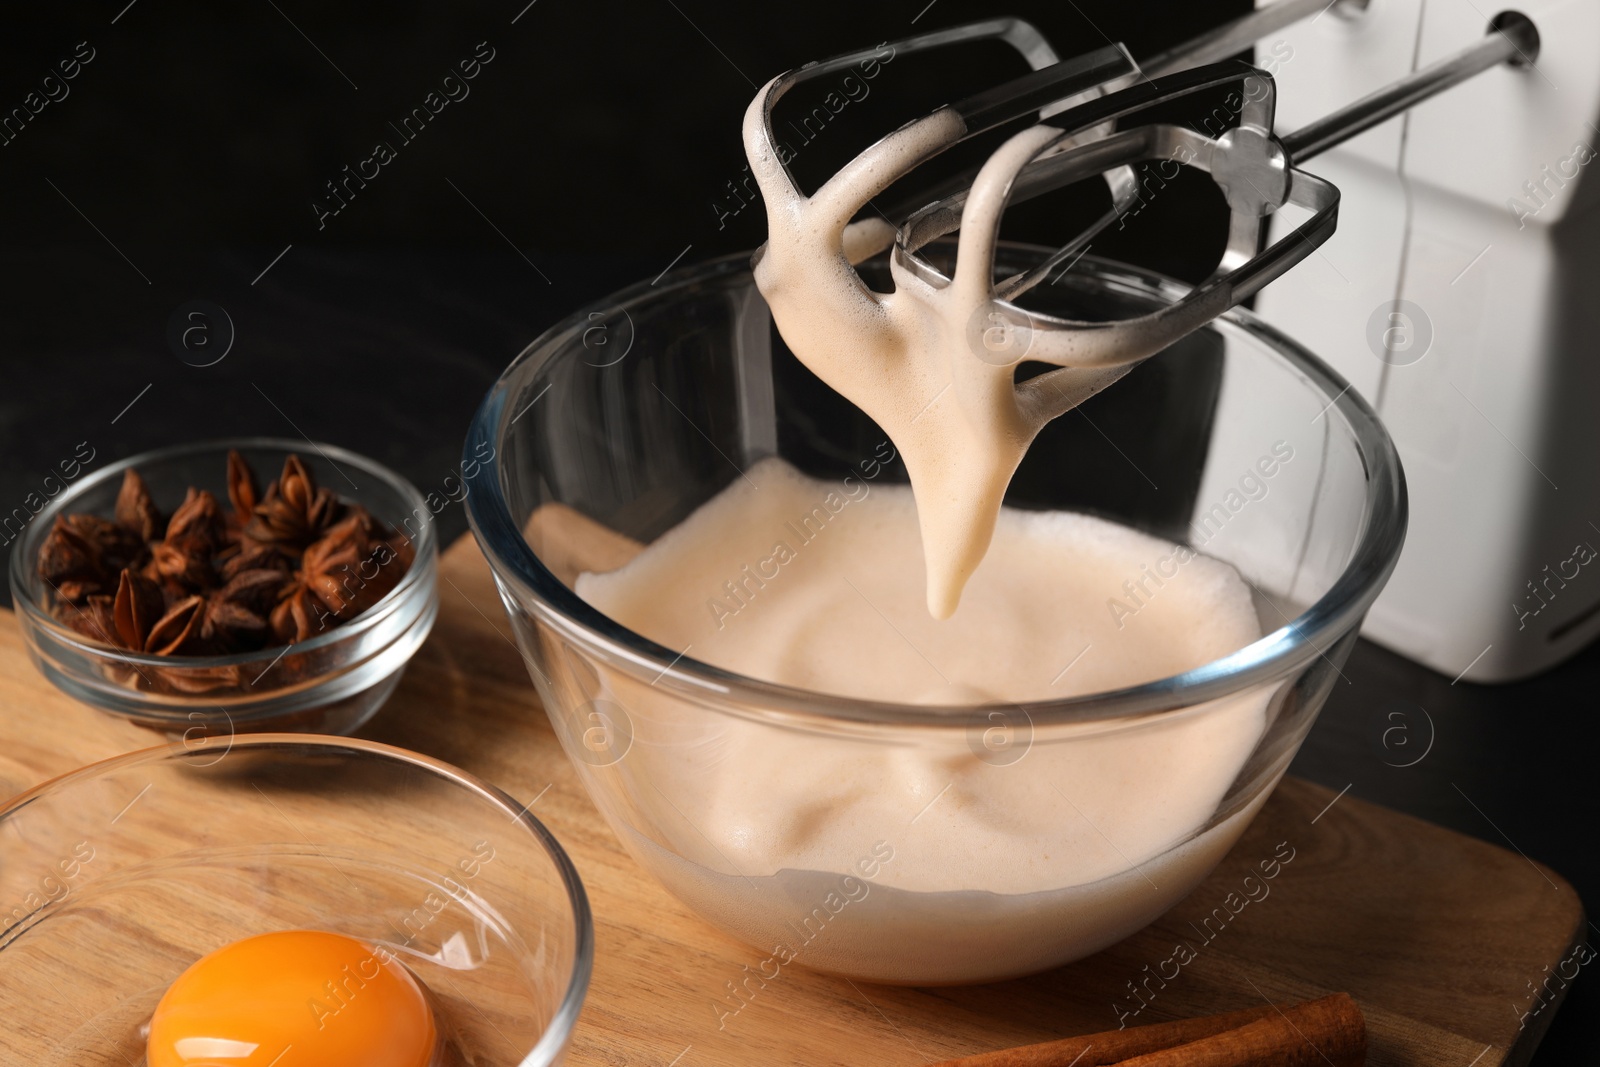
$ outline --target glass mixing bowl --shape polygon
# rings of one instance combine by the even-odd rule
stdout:
[[[575,869],[551,834],[514,799],[458,769],[415,753],[360,740],[257,733],[201,748],[175,743],[106,760],[38,786],[0,808],[0,1062],[42,1066],[143,1064],[143,1028],[166,987],[196,959],[235,940],[275,930],[314,929],[343,934],[388,951],[423,982],[456,1062],[492,1067],[540,1067],[560,1061],[585,996],[592,962],[592,927],[586,896]]]
[[[487,456],[466,503],[545,709],[595,803],[630,853],[702,917],[761,952],[760,983],[793,962],[872,981],[927,984],[986,981],[1038,971],[1086,956],[1140,929],[1191,891],[1231,847],[1278,781],[1310,728],[1400,550],[1407,516],[1403,477],[1393,445],[1371,409],[1325,364],[1245,311],[1235,311],[1142,365],[1042,433],[1011,482],[1009,506],[1090,512],[1230,563],[1249,584],[1263,637],[1214,662],[1144,684],[1020,703],[943,706],[850,699],[739,675],[623,627],[573,591],[578,573],[616,568],[769,455],[837,485],[905,479],[880,429],[801,367],[777,334],[742,256],[689,268],[575,314],[527,347],[491,390],[471,426],[465,454]],[[1145,313],[1183,292],[1176,282],[1088,258],[1029,296],[1038,310],[1089,321]],[[1106,595],[1129,610],[1161,587],[1108,575]],[[997,275],[1036,265],[1044,250],[1011,244],[1001,252]],[[1088,791],[1078,783],[1113,760],[1127,771],[1114,787]],[[1040,677],[1068,675],[1076,648],[1066,647]],[[889,288],[884,270],[866,269],[869,284]]]

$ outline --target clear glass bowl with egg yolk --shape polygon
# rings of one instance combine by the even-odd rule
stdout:
[[[543,1067],[561,1060],[586,993],[592,961],[592,926],[584,888],[562,848],[521,803],[464,772],[426,756],[364,740],[259,733],[234,738],[228,746],[170,744],[107,760],[43,784],[0,808],[0,1062],[60,1067],[138,1063],[246,1067],[327,1065]]]

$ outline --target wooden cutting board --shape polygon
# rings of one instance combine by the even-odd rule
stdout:
[[[1135,1024],[1349,991],[1366,1013],[1371,1039],[1370,1064],[1476,1067],[1525,1063],[1557,1008],[1552,1002],[1522,1027],[1531,988],[1556,969],[1582,937],[1586,920],[1578,896],[1561,876],[1516,854],[1297,779],[1286,779],[1232,852],[1192,895],[1150,928],[1083,962],[1032,978],[980,987],[917,989],[863,985],[789,966],[733,1013],[726,983],[739,981],[764,958],[699,921],[632,862],[590,804],[538,705],[483,558],[470,538],[462,538],[442,559],[439,623],[388,706],[360,734],[449,760],[524,799],[570,851],[588,889],[596,919],[595,977],[568,1056],[571,1063],[678,1067],[750,1063],[906,1067],[980,1051],[1117,1027],[1119,1012],[1139,1007],[1129,982],[1143,994]],[[30,663],[13,616],[0,620],[0,794],[7,795],[89,762],[157,742],[155,735],[85,707],[53,689]],[[1242,878],[1285,847],[1294,851],[1264,899],[1244,905],[1222,928],[1197,936],[1202,920],[1240,895]],[[1165,983],[1146,976],[1165,970],[1180,938],[1199,951]]]

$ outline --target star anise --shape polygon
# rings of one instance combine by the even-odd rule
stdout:
[[[318,600],[341,621],[353,619],[373,606],[398,584],[403,567],[398,564],[394,550],[384,541],[370,538],[371,516],[358,514],[338,523],[325,537],[306,549],[301,566],[302,579]]]
[[[246,540],[240,542],[238,551],[225,559],[219,569],[221,577],[227,582],[243,573],[254,570],[270,570],[288,574],[293,571],[295,561],[292,555],[274,545]]]
[[[212,582],[212,570],[208,556],[192,550],[188,545],[159,542],[152,547],[152,558],[144,570],[146,576],[159,583],[170,596],[180,599],[199,591]]]
[[[259,489],[255,473],[239,452],[230,449],[228,460],[228,495],[234,509],[234,517],[241,527],[249,521],[260,499]]]
[[[243,571],[233,577],[217,594],[219,598],[263,616],[269,615],[283,595],[285,589],[293,580],[291,573],[285,570],[263,568]]]
[[[111,595],[115,588],[116,577],[122,568],[141,561],[146,551],[143,541],[115,523],[90,515],[70,515],[57,518],[40,549],[37,565],[39,574],[52,585],[60,599],[80,605],[87,596],[95,594]]]
[[[113,645],[117,644],[113,604],[113,598],[107,595],[97,594],[87,596],[82,605],[66,605],[61,617],[70,628],[81,635],[104,644]]]
[[[309,639],[327,628],[328,611],[311,592],[304,582],[297,578],[285,587],[283,597],[270,615],[269,625],[276,643],[288,644]]]
[[[114,602],[114,621],[116,637],[122,647],[137,651],[143,651],[150,632],[166,613],[166,604],[160,585],[148,577],[125,568],[121,573],[118,590]]]
[[[169,605],[214,586],[216,580],[213,557],[227,542],[224,520],[215,497],[211,493],[191,488],[184,502],[171,516],[164,540],[152,544],[150,560],[142,574],[161,585]]]
[[[161,654],[198,655],[251,651],[264,647],[269,630],[266,616],[290,576],[277,570],[246,571],[223,587],[204,595],[186,597],[163,610],[161,591],[153,582],[125,571],[124,586],[129,590],[128,603],[132,606],[135,594],[141,595],[143,627],[130,622],[124,631],[123,598],[119,590],[117,622],[126,646],[162,653],[158,645],[165,641],[167,650]],[[130,605],[127,614],[132,621],[133,611]]]
[[[291,456],[286,460],[282,475],[269,486],[265,498],[255,507],[253,517],[245,528],[245,535],[257,541],[280,544],[299,551],[317,539],[342,516],[344,505],[330,489],[317,486],[313,477],[298,456]]]
[[[226,509],[211,492],[191,487],[182,504],[165,520],[143,479],[132,469],[125,472],[112,521],[84,513],[57,518],[39,549],[37,571],[55,589],[58,618],[75,631],[104,644],[162,656],[197,657],[259,650],[271,644],[303,641],[367,611],[397,585],[414,560],[412,543],[358,505],[318,486],[304,461],[293,455],[263,496],[254,472],[238,452],[229,452]],[[191,666],[125,671],[112,665],[106,670],[119,681],[194,695],[243,683],[238,666]]]
[[[330,528],[325,536],[305,549],[299,570],[280,588],[279,599],[269,618],[275,638],[285,642],[305,640],[340,622],[347,621],[365,612],[395,587],[407,566],[385,539],[369,537],[369,531],[384,531],[362,508]]]
[[[71,604],[81,604],[89,595],[101,592],[105,579],[97,547],[81,534],[63,517],[58,517],[40,548],[37,563],[38,575],[52,586],[59,597]]]
[[[144,651],[159,655],[205,655],[199,632],[203,626],[205,598],[195,594],[176,603],[152,626],[145,640]]]
[[[130,468],[125,471],[123,482],[115,504],[115,521],[145,542],[156,540],[164,528],[162,516],[156,507],[146,484],[136,470]]]
[[[256,650],[264,646],[268,628],[266,620],[256,613],[224,596],[220,591],[206,596],[191,596],[175,604],[150,626],[143,636],[142,650],[153,654],[171,656],[203,656]],[[192,687],[184,691],[204,691],[214,679],[208,675],[204,686],[198,689]],[[130,629],[127,637],[137,636],[137,631]],[[123,617],[118,614],[119,629]]]
[[[206,647],[221,653],[252,651],[263,647],[269,630],[267,620],[243,605],[230,600],[219,592],[207,598],[204,608],[204,617],[201,629],[201,640]]]
[[[224,520],[216,497],[208,491],[190,487],[184,502],[172,515],[165,532],[165,543],[178,547],[189,553],[209,557],[220,549],[226,540]]]

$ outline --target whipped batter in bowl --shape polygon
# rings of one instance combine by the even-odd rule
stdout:
[[[637,287],[551,331],[520,356],[484,402],[466,446],[479,469],[466,506],[501,588],[543,706],[596,804],[629,852],[702,916],[751,945],[750,967],[767,978],[793,963],[883,982],[971,982],[1022,974],[1076,959],[1126,936],[1180,900],[1227,852],[1292,758],[1396,556],[1404,525],[1404,491],[1393,449],[1368,408],[1307,352],[1239,312],[1212,326],[1196,346],[1143,364],[1085,409],[1100,427],[1139,425],[1167,448],[1135,452],[1157,493],[1093,485],[1039,449],[1022,461],[1014,504],[998,514],[992,545],[947,621],[927,612],[920,532],[898,452],[867,418],[843,410],[819,418],[795,407],[796,368],[743,264],[730,259]],[[1082,317],[1171,299],[1160,278],[1086,262],[1048,296]],[[584,342],[597,323],[631,334],[627,357],[601,361]],[[1003,246],[1006,269],[1024,269],[1045,253]],[[1193,388],[1194,367],[1211,359],[1210,388]]]
[[[804,476],[780,459],[765,459],[618,570],[579,575],[575,591],[604,613],[668,647],[691,647],[702,661],[750,675],[837,696],[931,704],[994,704],[997,718],[963,747],[889,745],[841,751],[836,740],[712,720],[619,677],[610,694],[631,712],[634,771],[674,796],[688,833],[676,843],[680,855],[704,842],[736,875],[716,875],[719,866],[674,865],[675,887],[703,911],[741,914],[758,944],[783,938],[770,919],[805,901],[807,885],[857,854],[881,859],[871,883],[856,877],[861,906],[847,913],[836,893],[840,923],[807,963],[865,973],[889,946],[925,946],[933,969],[918,980],[957,980],[984,974],[998,943],[1022,950],[1046,927],[1056,952],[1065,938],[1084,953],[1135,930],[1166,904],[1198,850],[1156,862],[1208,820],[1266,728],[1266,692],[1258,690],[1134,728],[1025,726],[1026,702],[1162,678],[1205,665],[1261,636],[1251,592],[1230,566],[1112,522],[1075,513],[1002,511],[990,553],[971,577],[962,606],[950,620],[933,621],[923,608],[921,545],[915,503],[907,486],[852,489]],[[1174,573],[1131,624],[1105,608],[1106,576],[1139,573],[1165,558]],[[733,560],[758,559],[720,582]],[[951,940],[957,916],[972,936]],[[757,879],[769,901],[747,900]],[[827,891],[818,898],[832,923]]]

